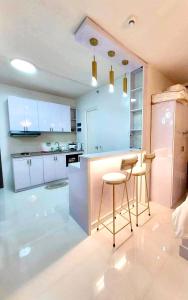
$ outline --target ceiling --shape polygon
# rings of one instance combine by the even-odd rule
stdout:
[[[151,1],[145,0],[115,0],[97,0],[93,1],[83,0],[35,0],[31,1],[25,0],[0,0],[0,82],[53,94],[75,98],[91,90],[90,81],[90,65],[92,52],[75,41],[74,32],[85,16],[89,16],[122,43],[145,61],[155,66],[175,82],[188,82],[188,19],[187,15],[188,9],[188,0],[155,0]],[[35,76],[21,74],[10,67],[9,60],[14,57],[25,59],[35,64],[39,70]],[[107,72],[109,68],[109,62],[102,58],[97,58],[99,68],[98,72],[100,76],[99,81],[103,85],[107,79]],[[136,26],[132,28],[127,27],[127,19],[131,14],[136,16]],[[116,75],[120,76],[120,70],[115,67]]]

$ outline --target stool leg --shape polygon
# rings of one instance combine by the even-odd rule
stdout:
[[[113,183],[113,247],[115,247],[115,186]]]
[[[134,204],[135,192],[135,175],[133,178],[133,206],[134,208]]]
[[[120,214],[121,212],[123,207],[123,203],[125,192],[125,186],[124,184],[123,193],[121,204],[121,209]]]
[[[146,190],[148,205],[148,210],[149,214],[148,212],[149,216],[151,215],[150,210],[150,206],[149,201],[150,203],[149,198],[149,194],[147,180],[147,176],[145,173],[145,178]]]
[[[139,201],[142,202],[142,176],[140,176],[140,197]]]
[[[138,228],[138,175],[136,178],[136,225]]]
[[[125,181],[125,183],[126,194],[127,200],[128,210],[130,223],[131,229],[131,233],[133,231],[132,227],[132,223],[130,209],[129,200],[127,186]]]
[[[98,220],[97,230],[99,230],[100,220],[101,210],[103,197],[104,191],[104,180],[102,184],[102,189],[100,203],[99,211]]]

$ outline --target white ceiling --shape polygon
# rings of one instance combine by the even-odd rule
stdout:
[[[188,27],[188,0],[174,0],[130,0],[97,0],[93,1],[83,0],[35,0],[31,1],[25,0],[0,0],[0,82],[60,95],[65,95],[71,97],[76,97],[87,92],[91,89],[90,82],[90,64],[92,53],[86,48],[76,42],[74,38],[74,31],[86,15],[93,19],[122,43],[147,62],[154,65],[174,81],[183,82],[188,81],[188,37],[187,33]],[[39,69],[38,74],[34,76],[26,76],[12,69],[9,65],[9,59],[15,57],[22,58],[34,63]],[[100,84],[106,83],[109,63],[102,58],[98,58]],[[136,26],[128,29],[126,21],[131,14],[136,16]],[[117,68],[116,73],[121,74]]]

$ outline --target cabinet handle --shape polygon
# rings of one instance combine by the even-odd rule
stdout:
[[[64,131],[64,128],[62,128],[62,131]]]
[[[28,159],[27,162],[28,166],[30,163]]]
[[[32,164],[32,160],[30,158],[30,167]]]
[[[54,162],[56,159],[54,155],[54,157]]]

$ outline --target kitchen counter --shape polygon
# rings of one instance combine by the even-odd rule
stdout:
[[[66,155],[73,154],[82,154],[85,152],[81,151],[48,151],[50,152],[41,151],[39,152],[25,152],[29,154],[25,154],[19,153],[11,154],[12,159],[13,158],[21,158],[25,157],[40,156],[48,155],[63,154],[68,154]]]
[[[114,151],[104,152],[88,154],[84,154],[82,155],[82,159],[92,160],[96,160],[112,157],[119,156],[127,154],[132,155],[134,155],[135,152],[136,154],[142,152],[142,150],[140,150],[132,148],[127,150],[121,151],[123,150],[119,151]]]
[[[97,225],[97,221],[101,192],[102,182],[102,178],[105,173],[116,172],[121,172],[120,169],[122,159],[128,158],[137,155],[138,157],[138,165],[140,165],[144,151],[136,149],[126,149],[123,151],[115,151],[82,155],[80,157],[80,163],[73,163],[69,165],[69,202],[70,214],[89,236],[93,230]],[[108,200],[111,195],[111,189],[106,187],[105,189],[103,207],[101,214],[102,218],[112,213],[112,203]],[[121,185],[116,187],[116,205],[119,206],[122,198],[123,189],[123,185]],[[129,193],[130,199],[133,199],[133,183],[131,179],[129,186]],[[145,191],[144,186],[142,186],[142,195]]]

